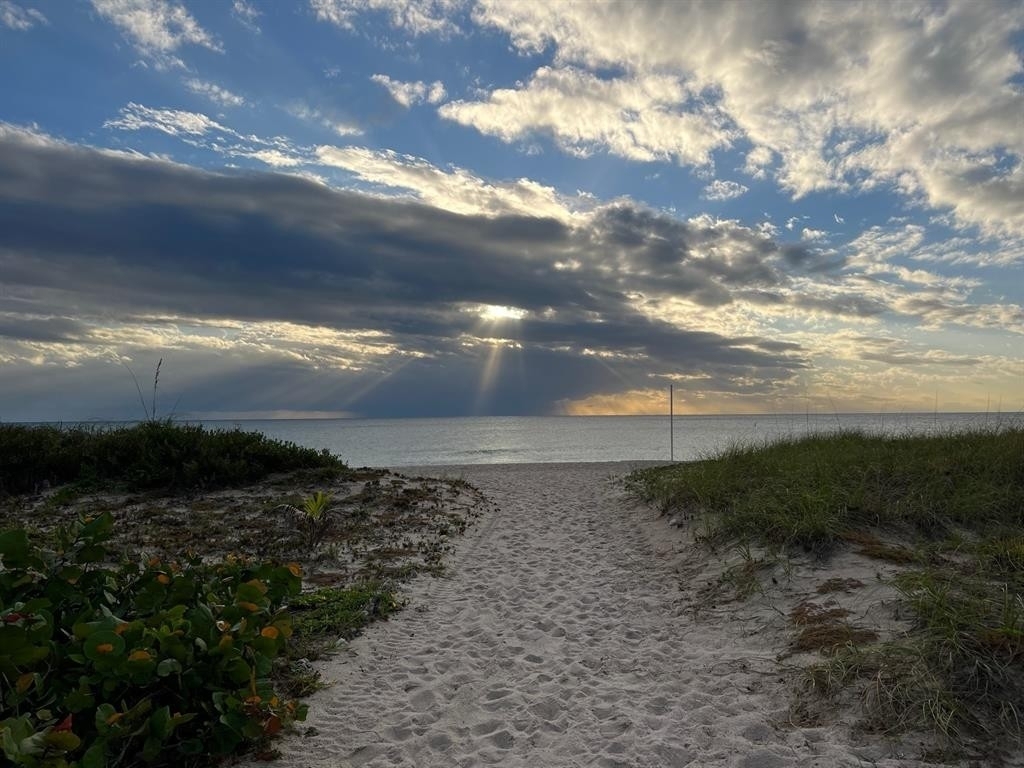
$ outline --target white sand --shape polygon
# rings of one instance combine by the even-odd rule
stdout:
[[[460,542],[446,578],[418,578],[408,588],[409,607],[388,621],[376,624],[320,669],[333,686],[310,697],[310,724],[317,733],[283,738],[281,766],[571,766],[741,766],[746,768],[923,765],[900,758],[881,741],[859,741],[843,723],[805,729],[788,723],[793,680],[778,671],[779,633],[767,630],[763,613],[736,601],[695,617],[688,608],[707,577],[680,578],[679,552],[694,554],[688,536],[631,501],[610,478],[629,469],[622,464],[480,466],[423,470],[466,477],[498,504]]]

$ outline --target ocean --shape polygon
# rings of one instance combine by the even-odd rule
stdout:
[[[476,417],[454,418],[203,421],[210,428],[242,428],[317,449],[327,449],[353,466],[394,467],[501,463],[530,463],[670,460],[691,460],[710,456],[734,444],[755,444],[782,437],[857,429],[877,434],[938,433],[1021,422],[1019,416],[971,413],[963,414],[796,414],[733,416],[676,416],[672,424],[672,443],[668,416],[544,417]]]

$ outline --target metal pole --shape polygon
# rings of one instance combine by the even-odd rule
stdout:
[[[670,395],[669,399],[670,413],[670,461],[674,461],[674,400],[673,385],[670,383]]]

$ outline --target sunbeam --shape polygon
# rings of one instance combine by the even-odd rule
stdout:
[[[476,342],[490,342],[491,348],[482,367],[474,412],[479,414],[483,413],[498,380],[501,369],[502,355],[505,347],[522,348],[519,342],[504,335],[496,335],[499,330],[504,334],[510,331],[514,332],[518,322],[527,316],[528,311],[517,307],[498,305],[478,305],[469,310],[478,315],[481,320],[475,326],[473,336]]]

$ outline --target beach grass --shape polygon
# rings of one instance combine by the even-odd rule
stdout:
[[[841,551],[851,551],[896,570],[889,582],[900,597],[901,611],[912,618],[912,627],[897,636],[878,640],[870,629],[852,626],[838,610],[828,614],[811,605],[789,617],[797,633],[789,651],[816,651],[826,658],[806,669],[806,688],[831,697],[855,687],[863,699],[866,726],[889,733],[924,727],[939,732],[954,751],[990,750],[1024,742],[1024,428],[1014,427],[924,436],[886,437],[844,432],[733,448],[712,459],[638,471],[629,478],[631,489],[669,515],[701,521],[695,528],[709,547],[757,545],[783,556],[804,552],[820,562]],[[826,583],[843,584],[846,580],[838,577]]]
[[[752,541],[771,546],[798,547],[821,554],[842,543],[845,535],[864,529],[899,528],[929,537],[942,537],[958,527],[984,531],[1002,526],[1019,527],[1024,523],[1024,427],[995,430],[982,430],[935,436],[884,437],[852,432],[788,439],[756,446],[737,446],[712,459],[635,472],[630,484],[642,497],[665,510],[710,519],[709,532],[716,541]]]
[[[166,420],[151,420],[127,426],[53,425],[36,426],[0,424],[0,496],[32,492],[69,483],[81,488],[178,491],[226,487],[263,479],[271,474],[306,469],[339,474],[347,469],[343,462],[326,451],[319,451],[238,429],[218,430]]]

